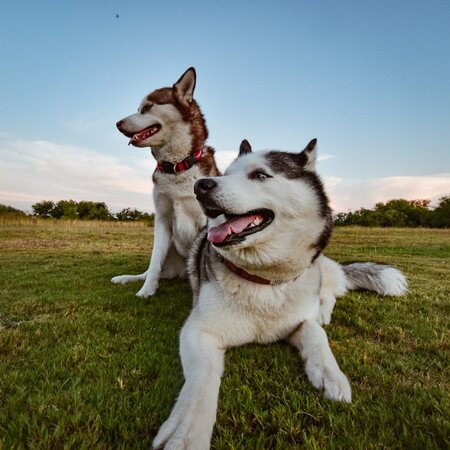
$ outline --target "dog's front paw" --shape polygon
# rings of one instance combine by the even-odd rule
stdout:
[[[351,403],[351,387],[349,382],[347,378],[343,372],[339,370],[327,370],[324,375],[322,381],[322,385],[324,396],[328,399],[335,401],[339,401],[347,403]]]
[[[310,380],[314,387],[323,392],[323,394],[327,399],[349,403],[351,402],[351,388],[348,379],[338,367],[323,366],[306,363],[306,371]]]
[[[147,285],[147,287],[144,283],[144,286],[137,292],[136,296],[142,298],[146,298],[154,295],[157,289],[157,285]]]
[[[319,312],[317,320],[320,325],[328,325],[331,321],[332,313],[333,312],[329,310],[325,310],[325,308],[324,308],[319,311]]]
[[[184,418],[171,417],[163,424],[153,442],[153,449],[176,450],[208,450],[210,447],[210,440],[209,436],[199,432],[198,427],[191,423],[193,419],[185,416]]]
[[[111,279],[111,282],[115,284],[124,284],[129,282],[130,280],[130,276],[126,275],[122,275],[120,276],[116,276]]]
[[[332,314],[335,306],[336,300],[335,296],[330,294],[326,294],[325,292],[321,292],[320,304],[318,316],[317,320],[320,325],[328,325],[331,321]]]

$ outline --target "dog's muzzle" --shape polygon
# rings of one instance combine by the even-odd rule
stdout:
[[[213,218],[217,217],[223,213],[222,209],[219,206],[213,199],[211,194],[214,192],[217,186],[217,182],[210,178],[205,178],[197,181],[194,186],[194,192],[196,196],[197,200],[200,204],[204,212],[208,217]]]
[[[217,186],[217,182],[212,179],[208,178],[204,178],[197,181],[194,186],[194,192],[198,200],[200,200],[205,197],[209,195],[210,191],[216,187]]]

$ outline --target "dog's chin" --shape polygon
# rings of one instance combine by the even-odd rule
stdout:
[[[209,228],[208,233],[208,239],[214,246],[223,248],[233,246],[240,246],[250,244],[253,239],[259,233],[266,229],[273,222],[275,215],[273,211],[269,209],[263,208],[251,210],[245,213],[238,214],[214,209],[207,210],[204,206],[204,210],[208,217],[215,219]]]

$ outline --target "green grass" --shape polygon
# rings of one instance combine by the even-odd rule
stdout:
[[[143,225],[61,221],[1,220],[0,225],[0,448],[72,448],[77,449],[148,448],[159,426],[169,414],[183,381],[178,354],[178,333],[190,310],[191,294],[186,282],[163,282],[156,296],[145,301],[134,296],[140,284],[117,286],[110,283],[112,275],[142,272],[146,266],[153,230]],[[371,260],[395,264],[406,273],[410,281],[410,295],[400,298],[381,298],[371,293],[352,293],[338,300],[332,322],[327,329],[333,351],[342,369],[350,379],[353,390],[353,404],[345,405],[324,400],[308,382],[297,352],[284,343],[267,346],[248,346],[228,351],[212,445],[215,449],[249,449],[332,448],[349,449],[394,448],[417,449],[448,448],[450,407],[449,340],[450,230],[337,228],[327,253],[338,261]]]

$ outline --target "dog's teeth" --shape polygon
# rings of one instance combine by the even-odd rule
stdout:
[[[252,224],[253,226],[257,226],[261,224],[262,223],[262,219],[259,217],[255,218],[255,219]]]

